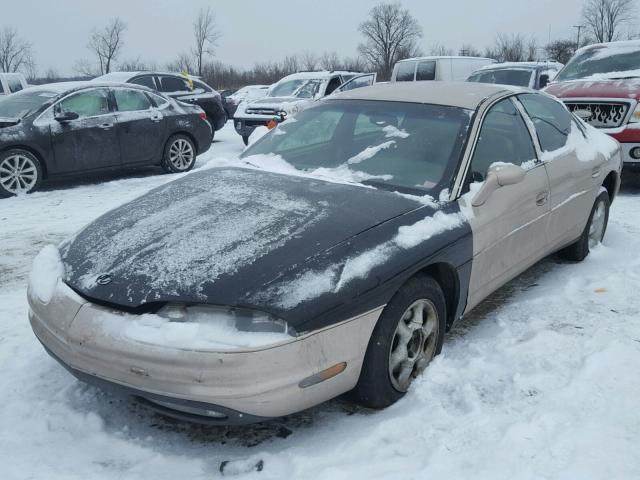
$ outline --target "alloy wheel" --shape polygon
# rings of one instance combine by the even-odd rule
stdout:
[[[186,140],[181,138],[174,141],[171,145],[169,151],[169,160],[174,167],[178,170],[187,170],[191,165],[195,156],[193,146]]]
[[[594,210],[589,228],[589,249],[593,248],[602,241],[604,234],[606,215],[606,207],[604,201],[599,201],[595,209]]]
[[[413,380],[424,370],[435,355],[438,336],[439,324],[438,314],[435,306],[430,300],[420,299],[411,304],[403,314],[394,333],[389,354],[388,366],[390,379],[394,388],[401,392],[406,392]]]
[[[26,193],[32,190],[35,186],[38,180],[38,173],[37,168],[33,160],[25,155],[15,154],[4,158],[0,163],[0,185],[11,194]]]

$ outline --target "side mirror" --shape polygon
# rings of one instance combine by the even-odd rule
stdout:
[[[54,117],[56,121],[61,122],[66,122],[78,119],[79,118],[79,114],[75,112],[69,111],[61,111],[56,113]]]
[[[523,181],[526,176],[526,170],[519,166],[511,164],[493,164],[490,168],[484,183],[476,195],[472,200],[472,206],[477,207],[483,205],[494,191],[502,187],[519,183]]]
[[[548,74],[542,74],[544,75],[540,75],[539,82],[539,88],[542,89],[546,87],[549,83],[550,82],[550,78]]]

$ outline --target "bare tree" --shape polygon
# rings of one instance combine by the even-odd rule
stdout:
[[[572,40],[557,40],[550,43],[544,48],[547,56],[549,60],[554,60],[561,63],[566,64],[575,52],[576,48],[576,43]]]
[[[422,29],[416,20],[407,9],[403,9],[399,3],[381,3],[370,10],[368,19],[359,25],[359,31],[364,37],[364,42],[359,45],[358,49],[361,54],[379,73],[381,79],[388,79],[395,63],[399,60],[418,54],[417,42],[422,36]]]
[[[123,34],[126,29],[126,25],[118,16],[111,19],[107,25],[102,30],[94,29],[91,35],[88,47],[98,58],[99,68],[100,74],[108,74],[111,70],[112,64],[117,58],[120,53],[124,43],[123,38]]]
[[[512,35],[500,33],[495,38],[494,45],[486,50],[485,56],[496,59],[500,62],[509,62],[532,61],[537,59],[537,44],[534,38],[528,40],[521,34],[512,34]]]
[[[320,66],[323,70],[333,71],[342,69],[342,62],[338,54],[334,51],[330,52],[326,51],[321,55],[319,60]]]
[[[463,56],[478,57],[482,56],[482,53],[476,47],[471,44],[467,43],[466,43],[462,45],[459,55]]]
[[[194,66],[192,56],[188,53],[183,52],[178,55],[175,59],[167,64],[167,68],[169,71],[184,72],[189,72],[193,71]]]
[[[583,8],[582,14],[583,20],[586,25],[587,29],[597,42],[610,42],[619,38],[621,34],[622,27],[632,21],[635,15],[635,0],[588,0]]]
[[[221,37],[221,33],[217,30],[215,22],[215,17],[209,6],[207,9],[201,9],[194,23],[194,34],[195,44],[193,52],[196,58],[196,66],[199,77],[203,71],[203,61],[205,57],[214,55],[214,48]]]
[[[33,52],[31,44],[27,41],[19,37],[17,30],[10,27],[5,27],[0,33],[0,72],[15,72],[21,70],[31,73],[35,67],[33,56]]]
[[[430,56],[431,55],[438,56],[452,56],[454,53],[453,49],[445,47],[443,44],[438,43],[434,43],[431,47],[429,51]]]
[[[144,61],[139,57],[127,59],[117,64],[117,71],[135,72],[140,71],[151,70],[155,70],[152,66]]]
[[[319,64],[319,60],[318,56],[314,53],[310,51],[304,51],[301,56],[301,61],[303,69],[310,71],[313,71],[317,69]]]

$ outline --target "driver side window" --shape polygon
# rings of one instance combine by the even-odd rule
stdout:
[[[108,98],[108,92],[104,89],[94,89],[75,94],[64,99],[57,105],[61,112],[73,112],[78,114],[80,118],[89,117],[107,114],[110,112]]]
[[[510,99],[505,99],[494,105],[485,116],[475,148],[471,164],[472,182],[480,182],[486,179],[490,166],[495,163],[509,163],[517,165],[521,165],[532,160],[536,159],[535,149],[528,129],[520,114]]]

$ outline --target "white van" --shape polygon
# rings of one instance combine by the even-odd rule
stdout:
[[[460,56],[431,56],[425,57],[411,58],[397,62],[394,67],[391,79],[392,82],[409,81],[465,81],[471,73],[487,65],[495,63],[495,60],[489,58]]]
[[[23,74],[17,73],[0,73],[0,95],[6,95],[17,92],[26,88],[27,88],[28,84]]]

